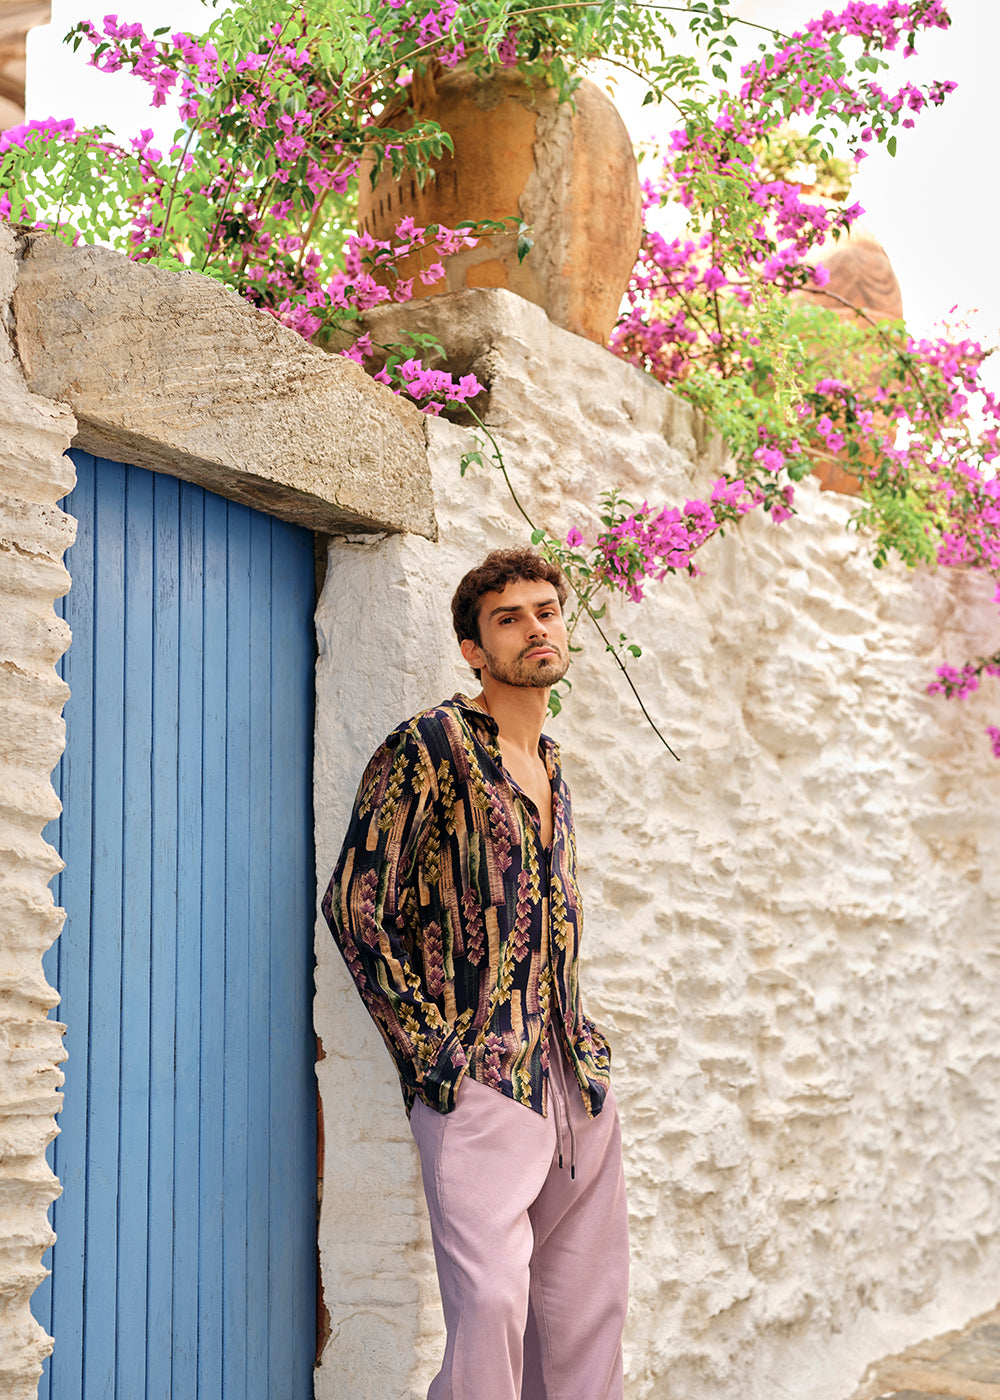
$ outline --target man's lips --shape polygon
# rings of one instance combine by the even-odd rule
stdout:
[[[531,649],[525,653],[526,658],[530,658],[552,656],[559,656],[555,648],[546,646],[547,647],[536,647]]]

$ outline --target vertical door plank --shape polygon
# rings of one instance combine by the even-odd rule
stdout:
[[[249,625],[249,565],[250,511],[230,503],[226,668],[227,678],[225,763],[227,772],[225,951],[226,998],[224,1070],[225,1074],[223,1192],[226,1287],[224,1299],[223,1334],[227,1380],[241,1397],[246,1390],[248,1198],[247,1191],[249,1142],[247,1132],[250,1051],[248,942],[250,869],[248,855],[251,812],[248,776],[251,770],[249,650],[247,644]]]
[[[98,474],[95,504],[95,628],[93,642],[95,693],[93,743],[102,760],[93,765],[93,825],[92,870],[96,873],[90,905],[91,988],[98,990],[92,1001],[87,1067],[92,1088],[89,1102],[86,1207],[86,1266],[84,1301],[84,1350],[85,1394],[115,1395],[118,1238],[119,1105],[121,1089],[121,995],[106,994],[122,983],[122,843],[124,824],[124,660],[125,610],[122,583],[126,576],[124,472]]]
[[[312,787],[290,788],[281,776],[294,768],[312,744],[314,667],[302,667],[302,658],[312,656],[311,612],[314,582],[311,540],[275,521],[272,539],[272,589],[284,612],[272,627],[271,676],[294,675],[294,693],[273,704],[270,748],[273,779],[269,812],[274,845],[283,855],[271,865],[272,905],[284,911],[287,922],[271,941],[271,990],[288,1032],[272,1045],[273,1150],[270,1219],[272,1291],[288,1298],[292,1326],[272,1331],[270,1394],[305,1394],[311,1385],[311,1360],[301,1341],[311,1332],[315,1315],[315,1275],[302,1268],[301,1247],[295,1244],[315,1232],[315,1191],[284,1191],[280,1182],[314,1180],[316,1167],[316,1119],[313,1086],[315,1049],[312,1026],[313,966],[311,951],[294,932],[315,918],[314,885],[301,881],[290,891],[281,868],[314,869]],[[300,1086],[295,1096],[280,1092],[282,1084]]]
[[[202,821],[209,817],[208,841],[218,840],[218,807],[206,811],[203,805],[203,729],[211,732],[213,710],[204,705],[206,559],[204,494],[184,487],[180,498],[180,537],[177,797],[178,809],[177,853],[175,1061],[176,1079],[173,1215],[173,1272],[172,1397],[198,1396],[199,1247],[201,1235],[201,1205],[200,1168],[202,1101],[201,1079],[203,847]],[[205,1249],[220,1248],[220,1237],[205,1231]],[[221,1021],[221,1008],[215,1008],[214,1023]]]
[[[201,952],[199,1093],[201,1105],[199,1155],[199,1283],[198,1400],[212,1400],[223,1395],[224,1222],[223,1205],[224,1103],[229,1091],[225,1079],[225,1028],[228,1015],[225,946],[227,871],[227,801],[224,759],[227,735],[226,695],[228,679],[225,666],[227,631],[227,502],[206,494],[204,518],[204,556],[202,772],[200,776],[202,901],[198,917]]]
[[[152,627],[151,865],[150,902],[155,915],[149,979],[150,1043],[149,1117],[151,1126],[148,1183],[148,1291],[146,1324],[147,1400],[172,1400],[173,1395],[192,1392],[174,1388],[171,1349],[173,1332],[175,1191],[175,1145],[178,1134],[175,1093],[178,1082],[176,1018],[180,927],[178,917],[178,783],[180,639],[180,482],[158,474],[153,477],[154,583]]]
[[[248,897],[246,934],[248,1031],[247,1188],[249,1203],[246,1269],[247,1273],[247,1400],[269,1400],[268,1378],[269,1298],[273,1284],[269,1274],[269,1194],[271,1154],[277,1149],[269,1126],[275,1106],[271,1100],[269,1068],[273,1047],[265,1032],[271,1013],[269,941],[280,933],[272,927],[269,880],[258,877],[271,868],[271,835],[270,802],[272,775],[270,744],[271,722],[271,519],[255,513],[250,517],[247,640],[249,771],[248,795],[252,819],[248,826]]]
[[[118,468],[125,487],[124,627],[123,776],[122,874],[121,879],[122,930],[118,1184],[117,1333],[142,1338],[146,1333],[150,1138],[152,1128],[150,1094],[150,995],[153,919],[151,902],[153,655],[153,476]],[[117,1347],[116,1391],[122,1395],[146,1395],[146,1347],[134,1344]]]

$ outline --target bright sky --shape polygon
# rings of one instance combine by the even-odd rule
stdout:
[[[976,312],[971,320],[981,340],[1000,345],[1000,281],[993,252],[1000,213],[1000,190],[995,176],[998,127],[993,55],[1000,51],[1000,0],[945,0],[953,22],[949,31],[933,31],[918,39],[918,53],[910,59],[892,55],[892,71],[878,80],[889,91],[908,81],[921,86],[938,77],[959,83],[943,106],[920,113],[912,130],[899,132],[896,158],[877,148],[860,165],[851,193],[865,208],[864,224],[887,250],[901,285],[907,321],[912,333],[925,334],[957,305],[961,313]],[[825,9],[842,9],[841,0],[734,0],[732,10],[743,18],[791,32]],[[635,141],[642,141],[673,125],[667,109],[639,108],[635,92],[622,83],[616,100]],[[750,37],[746,56],[751,57],[759,38]],[[1000,389],[1000,364],[994,374]]]
[[[101,0],[52,0],[52,24],[32,31],[28,35],[26,104],[28,119],[50,116],[75,118],[79,125],[107,125],[123,137],[138,134],[140,129],[152,127],[161,146],[168,146],[178,124],[175,110],[150,108],[151,89],[129,73],[101,74],[86,65],[91,48],[82,44],[77,54],[60,40],[80,20],[90,19],[100,26],[104,14],[117,13],[122,22],[141,22],[147,33],[164,26],[197,33],[206,29],[217,12],[199,0]]]
[[[967,313],[979,338],[1000,345],[1000,284],[992,251],[1000,212],[995,150],[997,136],[995,58],[1000,51],[1000,3],[996,0],[946,0],[953,22],[950,32],[933,32],[920,40],[916,58],[895,60],[891,77],[881,77],[883,86],[948,77],[960,84],[942,108],[922,112],[913,131],[901,131],[895,160],[879,149],[862,163],[853,191],[866,210],[864,223],[886,248],[900,280],[908,324],[914,333],[925,334],[955,306]],[[107,123],[125,137],[151,125],[158,143],[168,144],[176,123],[167,110],[148,107],[148,89],[129,75],[101,75],[86,67],[84,48],[76,55],[59,41],[72,24],[85,17],[97,19],[111,6],[88,4],[86,0],[53,0],[53,24],[29,35],[28,117],[73,116],[82,123]],[[215,11],[196,0],[117,0],[121,20],[140,20],[148,32],[161,25],[202,30]],[[835,0],[734,0],[733,11],[742,17],[791,31],[828,6],[837,7]],[[662,133],[672,125],[668,109],[639,108],[639,99],[622,84],[617,99],[635,140],[647,137],[658,125]],[[1000,390],[1000,362],[990,377]]]

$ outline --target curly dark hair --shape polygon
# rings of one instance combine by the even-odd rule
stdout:
[[[468,639],[481,646],[479,623],[479,605],[481,597],[488,592],[500,592],[510,583],[517,581],[545,581],[553,584],[561,607],[565,604],[569,591],[564,575],[557,565],[539,555],[534,549],[522,547],[491,551],[479,566],[466,573],[459,584],[452,599],[453,624],[459,643]],[[482,673],[473,667],[477,681]]]

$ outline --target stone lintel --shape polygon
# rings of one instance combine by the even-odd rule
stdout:
[[[153,268],[101,247],[69,247],[46,233],[21,235],[18,277],[13,302],[15,345],[30,389],[72,407],[79,425],[74,445],[93,453],[183,478],[224,496],[320,532],[410,532],[436,537],[423,419],[418,410],[372,380],[353,362],[318,350],[219,283],[196,273]]]

